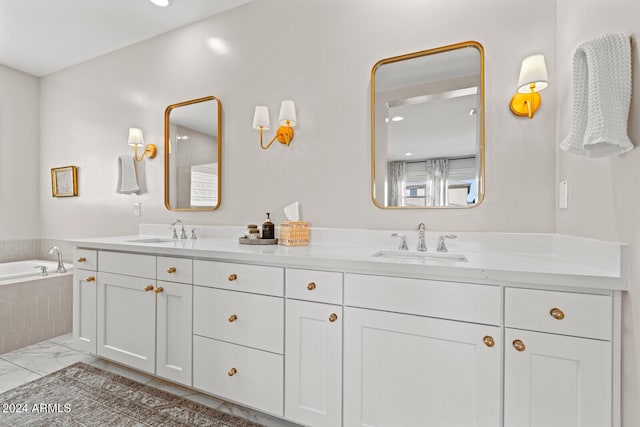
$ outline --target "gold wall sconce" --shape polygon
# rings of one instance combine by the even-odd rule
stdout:
[[[519,79],[517,92],[512,98],[510,104],[510,108],[513,114],[520,117],[527,117],[531,120],[534,116],[535,112],[539,107],[541,103],[541,98],[538,92],[544,89],[549,85],[546,65],[544,55],[540,54],[536,54],[525,58],[522,62]]]
[[[262,149],[268,149],[276,139],[282,144],[289,146],[294,137],[293,127],[295,126],[297,121],[294,101],[290,100],[282,100],[281,105],[279,119],[279,127],[276,134],[266,146],[263,145],[263,130],[270,130],[270,125],[269,110],[267,106],[256,106],[255,109],[253,123],[253,128],[260,131],[260,145]]]
[[[129,128],[128,145],[135,147],[135,153],[134,157],[137,162],[142,161],[145,156],[152,160],[156,156],[157,150],[156,145],[150,144],[145,145],[141,129],[137,128]],[[140,147],[144,146],[144,150],[140,156],[138,156],[138,149],[139,145]]]

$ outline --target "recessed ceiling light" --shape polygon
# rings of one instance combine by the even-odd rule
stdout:
[[[400,116],[394,116],[391,120],[395,122],[401,121],[404,120],[404,117]]]
[[[404,155],[408,157],[410,156],[413,156],[413,153],[409,152],[404,153]]]
[[[170,0],[150,0],[152,3],[160,7],[166,7],[170,5]]]

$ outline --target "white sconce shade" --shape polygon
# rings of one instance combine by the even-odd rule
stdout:
[[[253,123],[253,128],[259,130],[259,129],[270,130],[270,124],[269,111],[267,106],[256,106],[255,109]]]
[[[129,128],[128,145],[133,146],[144,145],[144,142],[142,133],[141,129],[137,128]]]
[[[279,119],[279,124],[282,126],[286,126],[293,127],[296,125],[297,117],[296,118],[295,104],[293,100],[282,100],[281,105]]]
[[[128,145],[135,147],[135,152],[134,157],[136,161],[141,161],[145,156],[151,159],[156,156],[157,149],[154,144],[150,144],[144,145],[144,141],[141,129],[137,128],[129,128]],[[138,152],[138,146],[144,146],[143,152],[139,157]]]
[[[549,84],[547,70],[544,55],[540,54],[536,54],[525,58],[522,62],[518,84],[517,93],[530,93],[532,90],[537,92],[546,88]]]

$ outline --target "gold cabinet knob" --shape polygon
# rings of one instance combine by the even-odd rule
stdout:
[[[77,260],[77,262],[82,263],[82,262],[86,262],[86,258],[84,257],[79,257]]]
[[[86,278],[86,280],[87,282],[91,282],[95,281],[95,277],[94,276],[90,276]]]
[[[158,287],[153,291],[157,294],[162,293],[164,291],[163,287]]]
[[[484,344],[489,348],[494,347],[495,343],[493,337],[489,336],[485,336],[483,339]]]
[[[316,284],[314,282],[310,282],[309,284],[308,282],[307,289],[310,291],[314,290],[316,288]]]
[[[167,269],[167,273],[171,274],[177,272],[176,267],[170,267]]]
[[[237,320],[238,318],[236,314],[232,314],[228,319],[229,322],[233,322]]]
[[[237,275],[235,274],[230,274],[228,277],[228,281],[233,281],[237,280]]]
[[[337,314],[333,313],[330,315],[328,320],[333,323],[334,322],[335,322],[338,318]]]
[[[561,310],[557,308],[552,308],[549,313],[552,317],[558,320],[560,320],[564,319],[565,315],[562,310]]]
[[[237,369],[235,368],[231,368],[228,372],[228,376],[233,376],[237,373]]]
[[[152,285],[147,285],[144,289],[146,292],[150,291],[154,289],[154,286]]]
[[[515,349],[520,352],[522,352],[524,351],[526,347],[524,343],[521,340],[517,339],[515,340],[514,340],[512,344]]]

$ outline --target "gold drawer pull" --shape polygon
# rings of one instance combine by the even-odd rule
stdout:
[[[562,310],[561,310],[557,308],[552,308],[549,313],[552,317],[558,320],[560,320],[564,319],[565,315]]]
[[[483,339],[484,344],[489,348],[494,347],[495,343],[493,337],[489,336],[485,336]]]
[[[517,351],[522,352],[526,349],[525,345],[521,340],[517,339],[512,342],[513,346]]]
[[[95,277],[94,276],[90,276],[86,278],[86,280],[87,282],[91,282],[95,281]]]
[[[333,313],[330,315],[328,320],[333,323],[334,322],[335,322],[338,318],[337,314]]]
[[[233,376],[237,373],[237,369],[235,368],[231,368],[228,372],[228,376]]]
[[[309,284],[308,282],[307,289],[310,291],[314,290],[316,288],[316,284],[314,282],[310,282]]]
[[[176,270],[177,272],[176,267],[169,267],[167,271],[167,273],[171,274],[176,272]]]
[[[153,291],[157,294],[162,293],[164,291],[163,287],[158,287]]]
[[[79,257],[77,260],[77,262],[82,263],[82,262],[86,262],[86,258],[84,257]]]
[[[144,289],[146,292],[150,291],[154,289],[154,286],[152,285],[147,285]]]
[[[237,275],[235,274],[230,274],[228,277],[229,282],[230,281],[234,281],[237,280]]]
[[[229,323],[230,322],[233,322],[237,320],[238,319],[237,315],[233,314],[228,318]]]

